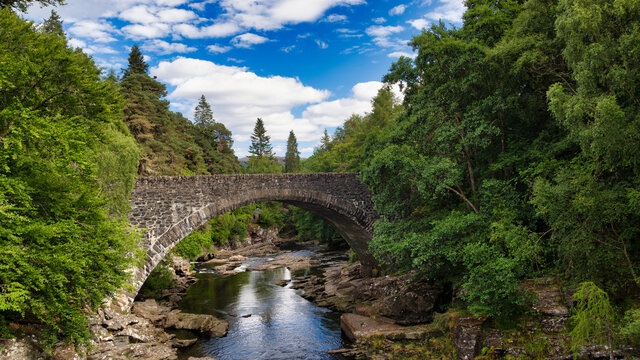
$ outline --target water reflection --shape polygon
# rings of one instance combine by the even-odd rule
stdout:
[[[229,334],[223,338],[203,338],[190,348],[182,352],[181,357],[185,359],[189,356],[211,356],[221,360],[234,359],[337,359],[342,357],[326,354],[327,350],[340,348],[343,343],[339,325],[339,315],[314,305],[301,297],[290,286],[282,287],[275,284],[279,281],[292,278],[289,269],[278,269],[264,272],[252,271],[226,277],[205,273],[199,274],[199,281],[191,287],[180,305],[181,310],[187,312],[211,314],[230,322]]]

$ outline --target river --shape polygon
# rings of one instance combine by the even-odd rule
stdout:
[[[208,267],[199,267],[198,272],[198,281],[190,288],[180,304],[180,309],[185,312],[213,315],[229,322],[229,331],[227,336],[222,338],[201,338],[193,345],[180,353],[180,359],[186,359],[190,356],[200,357],[208,356],[223,360],[258,359],[302,359],[306,360],[325,359],[344,359],[340,356],[327,354],[328,350],[340,348],[344,343],[341,333],[339,314],[317,306],[298,295],[301,290],[293,290],[290,283],[284,287],[277,284],[282,281],[310,272],[319,273],[319,267],[292,272],[285,268],[263,271],[246,271],[224,277],[217,274]],[[247,268],[269,260],[269,258],[253,258],[242,264],[242,269]],[[308,256],[313,254],[309,251],[289,253],[295,256]]]

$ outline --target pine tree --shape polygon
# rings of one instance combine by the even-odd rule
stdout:
[[[291,130],[288,138],[287,145],[287,149],[285,159],[285,164],[284,173],[292,173],[296,172],[300,170],[300,153],[298,149],[297,141],[293,130]]]
[[[124,69],[124,73],[123,78],[125,78],[133,74],[146,74],[147,72],[148,66],[145,62],[142,54],[138,46],[134,44],[131,49],[128,59],[128,68]]]
[[[63,38],[65,37],[65,35],[62,26],[62,21],[60,17],[56,11],[52,10],[49,18],[45,20],[42,24],[41,30],[46,33],[51,34],[55,34]]]
[[[326,150],[328,149],[331,141],[331,139],[326,129],[326,127],[323,134],[323,135],[321,139],[321,149]]]
[[[201,127],[206,127],[214,124],[214,120],[212,110],[204,95],[201,95],[199,102],[195,109],[194,119],[196,124]]]
[[[252,155],[258,158],[268,158],[272,159],[274,156],[272,150],[272,146],[270,143],[270,136],[267,136],[263,121],[261,118],[257,118],[253,133],[251,136],[251,145],[249,151]]]

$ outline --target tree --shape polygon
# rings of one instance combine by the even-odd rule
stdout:
[[[22,12],[26,12],[28,7],[33,3],[39,3],[41,7],[50,6],[64,5],[65,4],[64,0],[0,0],[0,9],[7,8],[14,10],[18,10]]]
[[[89,56],[67,46],[65,39],[55,34],[35,31],[33,25],[4,8],[0,13],[0,57],[3,94],[0,98],[0,231],[0,334],[13,331],[6,325],[11,321],[37,319],[44,328],[48,342],[55,342],[59,335],[77,343],[89,339],[87,309],[95,308],[124,286],[136,256],[137,233],[130,230],[126,216],[129,210],[128,198],[134,183],[139,150],[122,120],[122,101],[116,84],[102,78],[101,71]]]
[[[148,69],[148,65],[144,60],[144,58],[138,46],[134,44],[131,49],[129,54],[128,61],[128,67],[124,70],[123,79],[133,74],[146,74]]]
[[[266,135],[266,132],[262,118],[257,118],[253,133],[251,136],[251,143],[249,151],[254,157],[260,158],[264,158],[273,159],[272,146],[270,143],[270,136]]]
[[[285,157],[285,162],[284,173],[292,173],[296,172],[300,170],[300,159],[297,142],[294,132],[291,130],[288,138],[287,145],[287,149]]]
[[[610,303],[608,294],[602,290],[592,282],[582,282],[573,297],[576,302],[575,313],[570,319],[574,326],[570,333],[571,339],[571,348],[574,353],[579,353],[580,347],[596,342],[607,341],[608,349],[610,360],[614,359],[612,336],[613,334],[612,325],[614,318],[614,313]]]
[[[195,109],[194,119],[196,124],[201,127],[205,127],[213,125],[214,121],[213,114],[211,108],[204,95],[201,95],[199,102]]]
[[[41,30],[49,34],[55,34],[61,37],[65,37],[65,35],[62,26],[62,21],[60,17],[55,10],[51,10],[50,17],[44,21],[42,25]]]
[[[330,146],[331,142],[331,138],[328,133],[327,129],[325,127],[323,134],[323,135],[320,141],[321,143],[321,149],[324,150],[328,150]]]

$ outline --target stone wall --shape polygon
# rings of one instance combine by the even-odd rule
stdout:
[[[373,225],[378,216],[374,210],[368,187],[359,181],[356,173],[314,173],[310,174],[262,174],[156,177],[138,178],[131,196],[132,209],[128,218],[132,225],[145,230],[146,240],[143,246],[148,251],[144,267],[135,270],[135,292],[127,296],[127,301],[131,302],[149,274],[176,244],[190,233],[214,217],[248,204],[265,201],[280,201],[298,206],[319,215],[333,225],[357,254],[366,272],[371,272],[378,265],[367,251],[367,245],[372,236]]]

